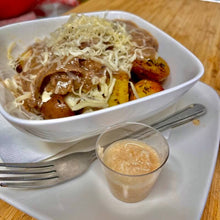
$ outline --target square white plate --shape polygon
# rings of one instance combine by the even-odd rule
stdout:
[[[170,145],[170,156],[167,163],[150,195],[143,201],[137,203],[131,204],[124,203],[114,198],[109,191],[102,173],[102,171],[97,161],[94,162],[88,172],[76,179],[61,185],[47,189],[31,190],[19,190],[3,188],[0,189],[0,198],[38,219],[50,220],[48,219],[58,220],[65,219],[76,220],[80,219],[85,220],[89,219],[100,220],[124,220],[138,220],[153,219],[173,220],[200,219],[205,204],[212,178],[216,161],[218,151],[220,130],[220,106],[219,97],[213,89],[206,85],[199,82],[182,97],[178,104],[178,108],[193,103],[201,103],[207,107],[207,114],[200,118],[200,124],[197,126],[190,122],[180,127],[173,129],[170,137],[168,141]],[[3,144],[7,147],[7,142]]]

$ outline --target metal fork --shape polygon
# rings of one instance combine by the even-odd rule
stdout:
[[[0,163],[1,170],[0,171],[0,186],[4,187],[23,188],[37,188],[53,186],[79,176],[85,172],[91,164],[96,158],[95,150],[87,152],[81,152],[73,153],[57,159],[50,161],[30,163]]]
[[[84,173],[90,166],[90,165],[96,158],[95,150],[87,152],[82,152],[72,153],[62,157],[48,161],[44,161],[31,163],[0,163],[0,186],[4,187],[23,188],[39,188],[52,186],[69,180],[77,177]],[[206,113],[206,109],[203,105],[199,104],[192,104],[181,110],[163,119],[158,122],[151,125],[161,131],[170,128],[180,125],[189,121]],[[131,138],[136,138],[137,136],[146,135],[147,130],[139,130],[141,131],[130,133],[128,136]]]

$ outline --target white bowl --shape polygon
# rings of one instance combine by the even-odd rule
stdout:
[[[188,50],[179,43],[165,33],[146,21],[139,17],[130,13],[119,11],[107,11],[102,12],[84,13],[87,15],[105,16],[110,19],[125,19],[130,20],[149,31],[155,36],[159,43],[159,55],[165,59],[168,63],[171,71],[170,75],[163,85],[165,90],[161,92],[139,99],[122,104],[97,111],[80,115],[60,119],[42,120],[29,120],[16,117],[8,113],[5,109],[6,103],[12,98],[4,88],[0,85],[0,112],[13,126],[24,132],[39,138],[45,141],[54,142],[69,142],[91,136],[99,133],[107,126],[127,121],[138,121],[146,118],[163,110],[175,102],[199,80],[203,74],[204,70],[203,66],[199,60]],[[59,26],[67,21],[68,15],[67,16],[52,18],[25,22],[11,25],[0,28],[0,45],[1,49],[0,58],[0,68],[4,77],[12,75],[7,64],[7,49],[10,43],[14,41],[24,48],[32,43],[36,37],[43,37],[53,31]]]

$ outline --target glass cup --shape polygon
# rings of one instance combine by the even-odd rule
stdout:
[[[98,137],[96,145],[96,152],[98,160],[101,162],[110,190],[115,197],[124,202],[132,203],[140,201],[146,198],[157,179],[169,156],[169,146],[162,134],[153,128],[145,124],[133,122],[126,122],[108,128]],[[140,154],[139,144],[143,144],[141,149],[147,150],[147,153],[144,157],[149,153],[150,157],[156,154],[156,159],[158,159],[153,170],[141,170],[141,174],[135,171],[139,171],[139,167],[144,161],[141,162],[142,154],[138,155],[138,166],[134,161],[126,168],[126,172],[120,168],[125,166],[126,161],[119,159],[124,157],[125,153],[126,152],[117,150],[115,149],[123,145],[121,149],[129,151],[130,155],[126,160],[132,155],[136,155],[132,149],[134,142]],[[118,155],[117,152],[121,152]],[[133,159],[137,160],[137,158],[133,158]],[[119,167],[119,170],[115,169]]]

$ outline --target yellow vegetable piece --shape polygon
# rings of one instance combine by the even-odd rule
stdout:
[[[129,77],[127,73],[123,71],[116,72],[118,73],[113,74],[113,76],[116,80],[112,93],[108,101],[109,106],[114,106],[119,104],[124,103],[129,101]]]
[[[140,98],[156,93],[160,91],[164,90],[160,83],[154,81],[148,80],[141,80],[135,84],[135,88],[137,93],[139,97]],[[131,92],[130,100],[135,100],[136,98],[134,94],[132,93]]]

